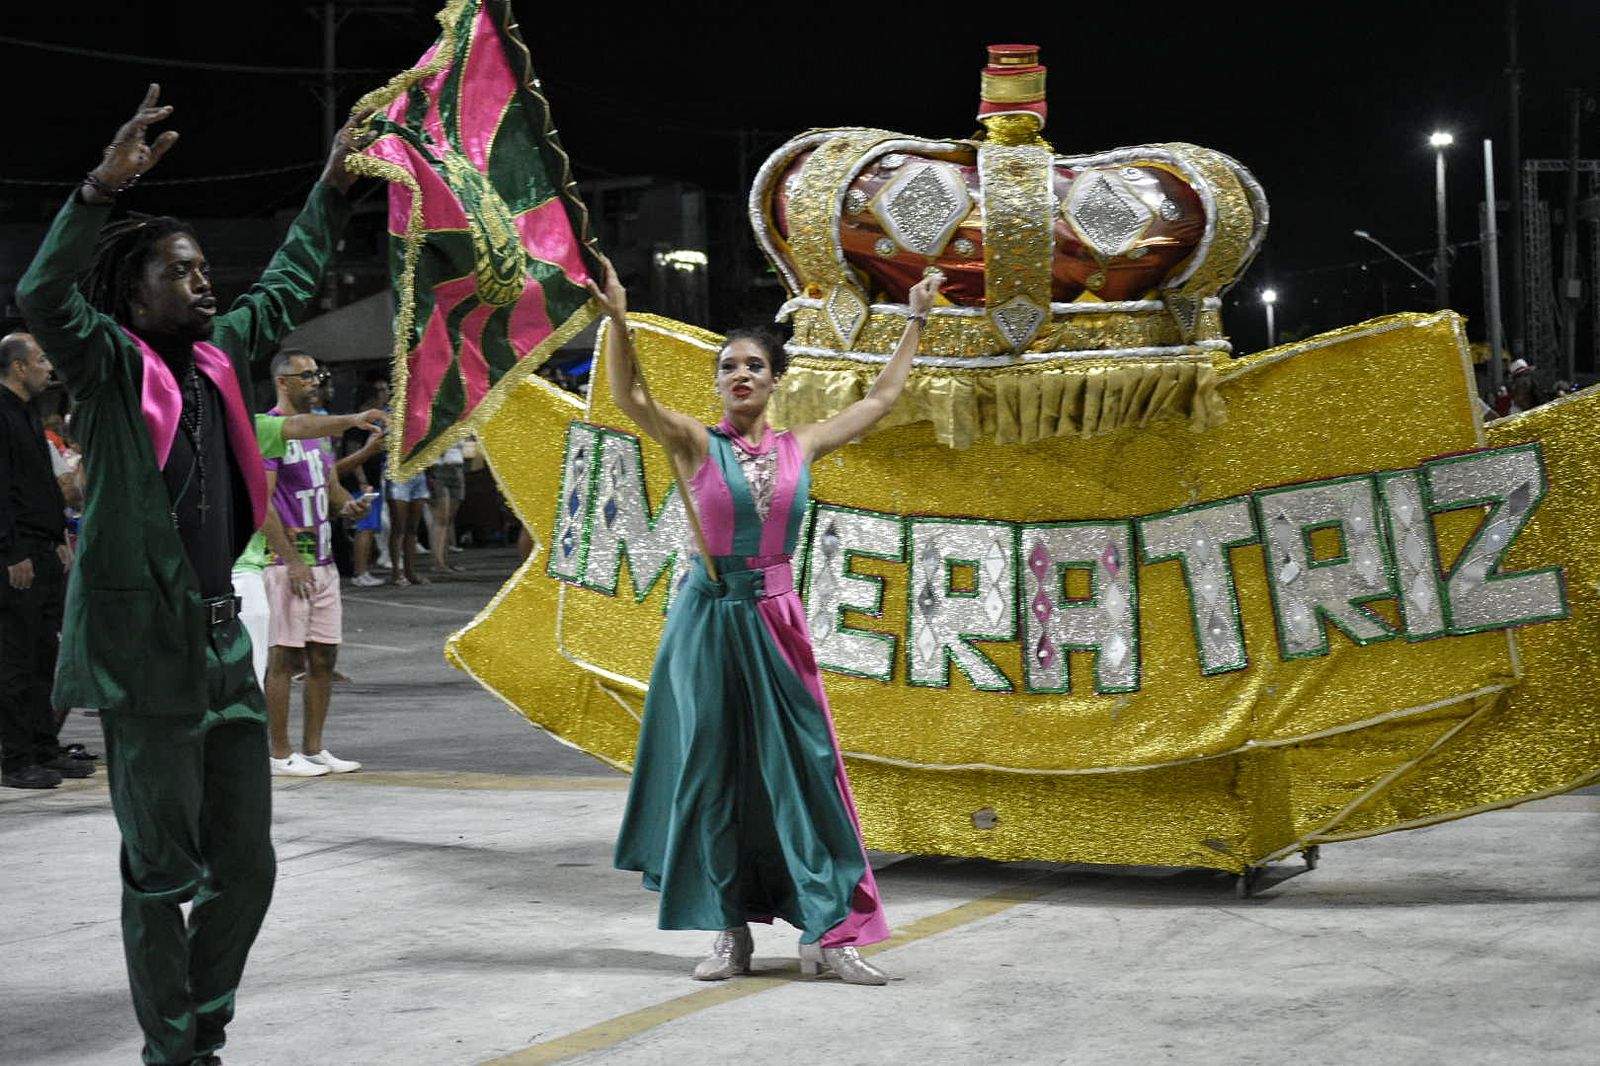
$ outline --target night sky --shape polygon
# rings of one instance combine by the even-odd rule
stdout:
[[[1505,4],[1397,3],[1372,16],[1354,4],[1011,4],[1009,18],[963,18],[941,4],[660,4],[613,19],[604,4],[514,5],[579,178],[651,174],[696,182],[715,198],[741,193],[740,130],[749,131],[745,178],[786,137],[812,126],[871,125],[942,138],[971,133],[986,42],[1037,42],[1050,69],[1048,139],[1065,154],[1173,139],[1227,151],[1253,170],[1267,190],[1273,216],[1264,252],[1235,294],[1250,301],[1228,319],[1243,351],[1263,341],[1254,293],[1269,282],[1281,292],[1280,327],[1310,333],[1380,313],[1382,279],[1391,309],[1426,308],[1430,299],[1398,266],[1375,266],[1369,274],[1323,268],[1377,258],[1350,230],[1364,227],[1404,252],[1428,249],[1433,241],[1432,128],[1455,132],[1449,179],[1451,240],[1475,240],[1482,186],[1481,139],[1492,136],[1503,162],[1507,131]],[[16,223],[46,218],[64,190],[14,183],[75,180],[153,79],[161,81],[183,139],[152,179],[190,178],[309,163],[320,158],[321,111],[305,77],[187,70],[45,52],[0,41],[14,132],[0,175],[0,220]],[[302,2],[10,4],[0,35],[85,49],[221,63],[318,66],[322,29]],[[1523,0],[1524,155],[1566,156],[1567,88],[1600,89],[1600,4]],[[374,70],[342,78],[341,105],[415,60],[434,37],[433,2],[400,14],[354,14],[338,31],[339,66]],[[269,214],[297,204],[317,172],[311,166],[287,175],[141,189],[137,207],[198,216]],[[1481,302],[1477,249],[1466,248],[1454,266],[1454,304],[1476,318]],[[1584,156],[1600,156],[1600,112],[1583,118]]]

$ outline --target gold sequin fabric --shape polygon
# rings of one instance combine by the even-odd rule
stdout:
[[[978,148],[978,163],[984,200],[985,306],[1000,343],[996,350],[1027,348],[1050,313],[1052,256],[1054,251],[1052,177],[1053,158],[1048,148],[983,144]]]
[[[1222,424],[1227,416],[1211,358],[1203,357],[1147,363],[1106,359],[1092,365],[1082,361],[1056,366],[1026,366],[1003,370],[970,370],[959,368],[919,368],[914,370],[895,409],[874,428],[873,434],[921,423],[944,448],[966,449],[981,441],[998,445],[1027,444],[1053,437],[1095,438],[1138,429],[1167,418],[1198,433]],[[771,416],[776,425],[790,426],[823,420],[866,395],[882,366],[837,360],[793,360],[773,400]]]
[[[814,510],[800,549],[815,574],[849,547],[848,574],[877,583],[838,612],[864,664],[872,655],[889,665],[886,680],[827,667],[841,653],[826,640],[817,647],[868,844],[885,850],[998,858],[1205,866],[1234,871],[1302,846],[1421,825],[1580,786],[1600,775],[1600,552],[1591,532],[1600,522],[1600,396],[1588,393],[1481,430],[1459,318],[1447,313],[1380,319],[1240,360],[1215,375],[1229,418],[1198,435],[1177,419],[1156,420],[1103,439],[1062,434],[1011,446],[980,439],[955,452],[924,421],[879,431],[813,465]],[[1099,693],[1094,653],[1068,650],[1069,691],[1031,691],[1017,616],[985,613],[983,582],[1026,575],[1025,530],[1168,513],[1300,485],[1417,469],[1439,457],[1537,441],[1549,488],[1503,565],[1517,573],[1559,566],[1571,616],[1515,629],[1358,643],[1326,624],[1327,653],[1285,658],[1274,620],[1274,580],[1289,581],[1256,540],[1229,548],[1247,666],[1203,675],[1184,568],[1107,550],[1095,566],[1125,568],[1137,621],[1138,687]],[[447,655],[532,721],[616,766],[629,762],[670,581],[658,580],[642,596],[551,576],[570,427],[637,434],[608,400],[603,378],[586,408],[536,382],[523,383],[485,429],[484,442],[506,495],[540,541],[534,554],[476,621],[451,639]],[[659,400],[706,422],[715,334],[638,315],[635,343]],[[950,608],[984,623],[955,653],[986,672],[951,667],[943,684],[909,684],[906,664],[925,637],[918,552],[943,544]],[[1441,567],[1455,566],[1485,515],[1471,507],[1433,514]],[[645,441],[643,487],[651,512],[666,506],[671,480],[661,451]],[[1367,604],[1372,616],[1399,625],[1394,596]],[[1312,548],[1335,563],[1339,544],[1312,535]]]
[[[844,265],[838,234],[841,188],[844,177],[878,144],[894,135],[878,130],[854,130],[826,140],[807,158],[800,171],[798,188],[789,201],[790,231],[788,242],[797,270],[823,294],[842,283],[855,284]]]
[[[1025,353],[1072,352],[1076,353],[1157,347],[1169,349],[1174,356],[1183,354],[1186,342],[1179,328],[1166,311],[1158,305],[1144,312],[1095,312],[1089,303],[1074,314],[1056,314],[1026,347]],[[930,316],[919,345],[920,356],[978,359],[993,352],[995,332],[985,316],[937,314]],[[877,311],[870,314],[850,348],[854,353],[888,356],[895,350],[906,324],[905,314]],[[793,347],[837,349],[833,328],[822,307],[800,307],[793,314]],[[1219,311],[1211,307],[1202,312],[1196,338],[1212,341],[1223,337]],[[829,357],[795,353],[790,365],[808,365],[811,360]]]
[[[1213,199],[1212,215],[1216,221],[1211,243],[1191,276],[1176,289],[1180,294],[1196,297],[1225,291],[1248,264],[1259,244],[1268,223],[1268,211],[1265,196],[1246,171],[1226,155],[1188,144],[1175,143],[1161,146],[1202,175]]]

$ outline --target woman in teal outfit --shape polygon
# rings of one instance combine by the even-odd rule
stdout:
[[[700,556],[673,599],[649,684],[630,792],[616,849],[616,866],[641,872],[646,886],[660,892],[660,928],[718,930],[711,955],[694,969],[697,980],[720,980],[749,971],[753,945],[747,922],[782,918],[799,929],[802,973],[834,972],[849,984],[884,984],[887,976],[861,958],[856,948],[889,936],[859,826],[790,563],[808,501],[810,463],[865,433],[891,410],[904,385],[942,275],[933,272],[910,290],[906,332],[867,395],[828,420],[776,433],[767,425],[766,408],[787,361],[781,343],[762,332],[734,332],[718,355],[715,378],[725,417],[714,428],[656,404],[639,382],[626,322],[626,293],[607,262],[603,286],[589,285],[611,320],[605,355],[607,377],[615,404],[665,450],[687,481],[718,578],[712,581]]]

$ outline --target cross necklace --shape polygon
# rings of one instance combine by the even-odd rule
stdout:
[[[204,526],[209,508],[207,492],[207,471],[203,446],[203,432],[205,408],[204,391],[197,366],[191,362],[184,375],[183,386],[186,400],[180,414],[180,425],[191,448],[191,463],[183,485],[174,499],[170,511],[175,527],[178,523],[177,506],[187,492],[190,484],[197,481],[199,498],[197,508],[200,526]]]

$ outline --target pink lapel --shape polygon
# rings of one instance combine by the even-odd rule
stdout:
[[[165,467],[175,435],[181,411],[182,399],[174,377],[166,364],[150,346],[130,330],[123,327],[124,331],[140,351],[143,363],[142,386],[142,410],[150,435],[158,468]]]
[[[250,499],[254,527],[259,527],[265,519],[266,489],[264,466],[257,460],[259,451],[251,418],[242,396],[231,360],[222,350],[208,343],[197,343],[193,349],[196,365],[216,387],[223,398],[230,444]],[[182,397],[174,377],[165,362],[146,342],[124,327],[124,331],[139,349],[144,364],[141,404],[158,466],[165,467],[175,437],[182,406]]]
[[[265,471],[253,423],[239,387],[238,378],[231,360],[222,350],[208,343],[199,343],[194,346],[196,364],[218,389],[224,400],[227,427],[235,462],[239,465],[251,504],[252,528],[259,528],[264,521],[267,498]]]

